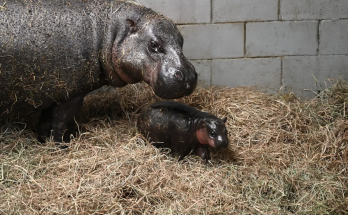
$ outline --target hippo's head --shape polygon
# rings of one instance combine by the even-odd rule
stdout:
[[[206,119],[202,119],[199,123],[199,128],[197,131],[197,137],[200,143],[203,144],[207,144],[215,148],[227,148],[228,146],[228,136],[226,128],[225,123],[227,120],[227,118],[222,119],[214,118],[204,118]]]
[[[147,8],[137,5],[132,4],[121,10],[133,10],[123,14],[121,11],[118,18],[122,25],[118,30],[123,32],[117,33],[112,49],[112,63],[116,74],[124,83],[134,83],[144,81],[152,87],[156,95],[165,99],[170,99],[179,98],[191,94],[195,89],[197,82],[197,74],[194,67],[185,57],[182,50],[183,46],[183,38],[179,31],[173,22]]]

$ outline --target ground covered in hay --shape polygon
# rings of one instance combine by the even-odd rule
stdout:
[[[177,163],[178,156],[155,148],[145,143],[136,132],[136,117],[147,105],[159,100],[146,85],[139,84],[86,97],[84,106],[78,120],[78,135],[71,141],[69,150],[65,151],[58,150],[51,141],[41,146],[35,139],[35,120],[26,124],[15,122],[2,125],[0,136],[0,214],[142,214],[146,213],[165,214],[348,214],[348,84],[340,80],[333,88],[324,91],[315,99],[304,102],[292,95],[267,95],[248,88],[225,88],[197,89],[193,95],[179,100],[199,109],[215,114],[220,117],[228,116],[227,126],[229,133],[230,145],[228,150],[213,151],[211,163],[206,165],[198,156],[187,156],[183,162]]]

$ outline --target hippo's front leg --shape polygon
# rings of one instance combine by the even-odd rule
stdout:
[[[190,147],[188,147],[184,149],[181,151],[181,154],[178,160],[178,162],[182,160],[183,160],[183,158],[189,154],[191,152],[192,148]]]
[[[69,125],[73,123],[75,116],[81,108],[82,106],[84,95],[80,95],[58,104],[54,104],[49,108],[42,111],[39,122],[38,139],[40,142],[44,142],[44,138],[49,136],[52,131],[53,140],[56,142],[61,142],[64,140],[63,137]],[[69,137],[64,141],[68,142],[71,141]]]
[[[197,155],[207,162],[209,161],[207,160],[210,160],[209,150],[207,146],[201,146],[203,147],[198,147],[196,153]]]
[[[38,132],[38,141],[42,143],[44,143],[46,138],[50,136],[52,128],[52,110],[54,106],[54,105],[41,111],[41,114],[39,119]]]

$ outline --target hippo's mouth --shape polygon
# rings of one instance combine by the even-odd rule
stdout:
[[[194,70],[193,75],[189,74],[185,76],[183,72],[177,72],[178,70],[173,71],[173,69],[169,69],[165,70],[160,68],[160,65],[150,69],[143,77],[143,80],[151,86],[155,94],[161,98],[166,99],[175,99],[190,95],[194,91],[196,87],[197,81],[197,75]]]
[[[159,72],[157,71],[160,71],[156,68],[152,68],[154,69],[150,69],[146,70],[145,74],[143,76],[143,80],[152,87],[153,90],[155,86],[155,84],[157,81],[157,77]],[[144,73],[143,70],[142,73]]]

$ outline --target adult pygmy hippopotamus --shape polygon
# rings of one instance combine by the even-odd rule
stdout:
[[[42,110],[39,122],[38,138],[41,142],[52,133],[55,142],[61,142],[63,134],[80,109],[85,95],[94,90],[104,85],[119,87],[142,81],[148,83],[159,97],[167,99],[179,98],[192,93],[196,87],[197,75],[193,66],[184,56],[182,51],[183,43],[183,38],[173,22],[149,9],[135,3],[115,0],[47,0],[43,1],[37,0],[26,1],[18,0],[0,0],[0,105],[0,115],[5,118],[8,113],[16,111],[25,111],[35,109]]]
[[[225,125],[227,118],[220,119],[213,115],[196,109],[181,103],[165,101],[153,104],[139,116],[137,123],[139,132],[152,143],[155,147],[164,147],[179,150],[181,153],[179,160],[181,160],[193,150],[204,160],[208,161],[210,159],[208,147],[209,146],[216,148],[224,148],[228,147],[228,140],[227,131]]]

